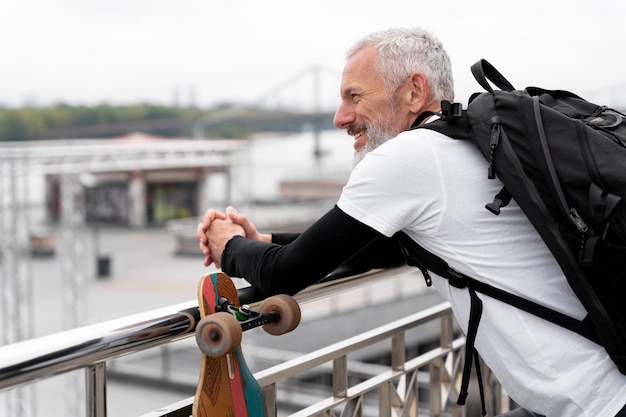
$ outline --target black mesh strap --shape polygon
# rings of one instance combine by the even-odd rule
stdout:
[[[462,381],[457,404],[464,405],[466,401],[471,374],[472,366],[472,362],[474,362],[476,369],[480,393],[482,410],[482,416],[486,415],[482,377],[480,370],[480,366],[478,353],[475,347],[475,341],[479,325],[483,310],[483,306],[482,302],[470,284],[468,286],[471,301],[470,308],[470,315],[466,339],[464,368],[463,369]]]
[[[460,273],[452,268],[442,259],[422,247],[405,234],[399,240],[407,257],[408,265],[418,266],[422,270],[426,269],[448,280],[450,285],[460,288],[470,287],[475,291],[513,306],[551,322],[583,336],[597,343],[597,338],[595,334],[590,334],[584,322],[527,299],[508,292]]]

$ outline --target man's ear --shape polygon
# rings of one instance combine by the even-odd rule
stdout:
[[[421,72],[415,72],[410,77],[408,82],[409,88],[409,107],[412,112],[417,114],[421,113],[428,104],[430,100],[430,89],[429,82],[425,74]]]

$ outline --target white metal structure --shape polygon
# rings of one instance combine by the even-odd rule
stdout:
[[[79,139],[71,140],[16,142],[5,142],[0,144],[0,269],[3,326],[2,345],[8,345],[30,338],[32,334],[32,303],[30,299],[32,280],[29,270],[30,241],[34,225],[29,215],[32,196],[29,191],[29,185],[32,177],[54,174],[60,176],[61,192],[61,214],[59,228],[59,256],[66,282],[64,290],[65,326],[69,328],[80,326],[85,309],[84,288],[89,278],[88,243],[85,221],[84,187],[88,185],[91,174],[97,173],[126,171],[133,172],[154,169],[181,168],[193,168],[212,169],[225,173],[229,180],[227,200],[231,198],[233,185],[231,178],[231,168],[248,145],[243,140],[187,140],[183,139],[138,141]],[[15,408],[15,415],[27,417],[31,415],[30,407],[24,405],[21,391],[16,391],[10,400],[9,408]],[[239,190],[236,195],[245,196],[245,192]]]

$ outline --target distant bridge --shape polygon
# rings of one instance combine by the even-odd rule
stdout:
[[[224,126],[260,127],[264,124],[288,123],[310,126],[315,130],[333,129],[332,121],[338,102],[339,72],[319,65],[306,68],[274,86],[251,102],[239,104],[234,99],[233,108],[198,118],[177,118],[128,121],[124,122],[86,126],[77,126],[49,129],[38,135],[37,139],[102,138],[117,136],[137,132],[149,133],[190,129],[195,137],[203,137],[206,129]]]

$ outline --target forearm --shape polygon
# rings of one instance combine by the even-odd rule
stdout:
[[[375,231],[351,218],[336,207],[319,220],[303,233],[287,244],[267,243],[236,237],[229,241],[223,253],[221,266],[224,271],[230,275],[244,278],[267,295],[278,293],[288,293],[293,294],[319,281],[339,266],[343,264],[381,235]]]
[[[301,233],[289,233],[279,232],[275,232],[270,235],[270,240],[267,242],[274,243],[281,245],[285,245],[288,244],[292,242],[298,237],[299,237]]]
[[[400,245],[395,237],[389,238],[381,235],[345,263],[339,267],[340,271],[333,271],[331,275],[338,272],[340,277],[346,274],[355,274],[365,272],[371,269],[386,268],[396,267],[404,264],[406,260],[402,252]],[[271,233],[271,239],[264,241],[282,245],[286,245],[294,241],[301,233]]]

